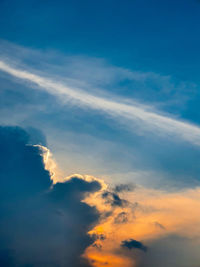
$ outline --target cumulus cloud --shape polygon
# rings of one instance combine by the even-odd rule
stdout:
[[[165,258],[165,267],[178,266],[194,267],[198,266],[199,258],[199,217],[196,212],[199,208],[199,189],[187,190],[180,193],[169,193],[121,184],[117,185],[111,189],[102,181],[89,175],[71,175],[54,184],[54,178],[47,163],[48,159],[48,149],[43,146],[45,141],[41,133],[34,130],[28,132],[18,127],[0,127],[0,219],[0,266],[8,267],[19,266],[51,266],[98,267],[102,266],[127,267],[160,266]],[[30,134],[37,135],[37,138],[31,138]],[[33,143],[38,141],[40,145]]]
[[[75,174],[64,178],[60,182],[54,174],[55,168],[49,150],[42,145],[46,142],[44,137],[41,133],[34,129],[30,129],[26,131],[19,127],[6,127],[0,126],[0,133],[1,162],[0,197],[0,214],[1,218],[0,237],[0,265],[5,267],[12,266],[72,266],[76,267],[85,266],[94,266],[98,261],[94,262],[93,258],[84,253],[89,246],[101,252],[103,248],[103,243],[110,238],[109,235],[99,232],[93,230],[100,225],[100,220],[109,220],[112,218],[114,224],[125,224],[129,215],[124,211],[129,203],[119,195],[124,192],[130,192],[131,186],[120,184],[111,191],[103,181],[88,175]],[[100,202],[92,203],[88,201],[99,197],[102,202],[103,212],[98,206]],[[120,242],[117,247],[120,249]],[[31,138],[31,134],[36,136]],[[111,261],[114,263],[115,259]]]
[[[5,267],[10,266],[89,266],[89,263],[81,257],[86,247],[92,244],[94,239],[87,234],[98,221],[99,217],[99,213],[96,209],[83,202],[85,195],[93,193],[101,189],[101,184],[96,180],[87,181],[76,176],[74,176],[62,183],[53,184],[49,171],[45,169],[41,147],[30,144],[29,133],[18,127],[0,127],[0,155],[1,159],[0,164],[0,215],[1,219],[0,236],[0,265]]]

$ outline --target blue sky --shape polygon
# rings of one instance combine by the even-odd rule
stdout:
[[[34,48],[43,49],[55,49],[68,54],[84,54],[92,56],[105,58],[114,65],[123,66],[133,69],[158,72],[166,75],[172,73],[176,78],[181,79],[198,80],[199,55],[198,50],[200,44],[199,29],[199,14],[200,6],[198,0],[189,0],[178,1],[166,0],[162,1],[156,0],[145,0],[125,1],[123,4],[119,1],[56,1],[8,1],[1,1],[1,26],[0,33],[2,38],[18,44]]]
[[[73,174],[90,175],[103,179],[112,189],[117,184],[136,184],[136,187],[144,189],[141,202],[151,199],[152,205],[156,205],[152,199],[151,192],[167,198],[186,197],[189,202],[191,191],[198,192],[200,180],[200,112],[199,108],[200,94],[200,52],[200,0],[133,0],[119,1],[113,0],[93,1],[89,0],[63,1],[29,1],[1,0],[0,8],[0,124],[4,126],[17,126],[24,129],[30,137],[29,145],[43,145],[50,149],[62,175],[67,177]],[[157,244],[175,239],[180,233],[171,231],[167,237],[152,240],[146,233],[140,236],[157,249]],[[147,254],[148,261],[154,261],[155,255]],[[112,191],[108,195],[114,197],[116,192]],[[182,232],[180,237],[188,242]],[[147,207],[152,211],[153,207]],[[155,267],[153,262],[151,267]]]

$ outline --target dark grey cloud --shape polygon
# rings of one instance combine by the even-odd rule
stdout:
[[[120,197],[117,193],[109,191],[104,191],[102,194],[102,198],[105,199],[105,203],[108,204],[109,204],[114,207],[116,206],[123,207],[127,205],[128,203],[128,202]]]
[[[1,201],[14,200],[20,199],[24,199],[48,189],[52,183],[49,176],[49,172],[44,169],[43,158],[40,156],[41,152],[39,148],[31,145],[29,141],[29,136],[27,132],[18,127],[0,127],[0,172],[1,178],[0,197]]]
[[[147,247],[142,243],[138,241],[133,239],[128,239],[130,240],[125,240],[121,242],[121,247],[130,249],[130,250],[134,249],[138,249],[143,251],[145,252],[147,251]]]
[[[95,240],[86,233],[98,222],[99,215],[96,209],[81,201],[85,195],[99,190],[102,186],[96,181],[89,182],[74,176],[66,182],[53,185],[50,176],[49,172],[45,170],[40,148],[29,144],[35,139],[30,137],[28,133],[19,127],[0,127],[0,266],[8,267],[11,266],[34,266],[39,267],[48,266],[52,267],[59,266],[65,266],[84,267],[89,266],[88,262],[80,257],[88,245],[91,245]],[[43,136],[38,133],[35,141],[39,141],[41,135],[41,143],[45,142]],[[30,130],[32,135],[37,131]]]
[[[119,195],[121,194],[119,193],[125,192],[129,192],[134,190],[135,189],[135,185],[130,183],[128,184],[121,184],[115,185],[115,187],[104,191],[102,194],[102,198],[105,200],[105,204],[109,204],[113,207],[124,207],[128,205],[130,203]]]
[[[128,183],[130,184],[119,184],[115,186],[114,190],[116,193],[125,192],[130,192],[134,190],[136,186],[134,184]]]
[[[160,222],[154,222],[154,225],[159,228],[163,230],[167,230],[166,229],[164,225],[159,223]]]
[[[119,224],[125,223],[128,222],[128,214],[125,212],[121,212],[115,217],[114,222],[114,223]]]

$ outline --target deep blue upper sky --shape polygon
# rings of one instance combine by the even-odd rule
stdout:
[[[153,71],[166,74],[172,74],[179,79],[190,80],[194,81],[199,80],[200,55],[199,51],[200,43],[200,2],[196,0],[130,0],[122,1],[110,0],[94,1],[90,0],[62,1],[45,1],[23,0],[19,1],[13,0],[0,0],[0,38],[8,40],[18,44],[30,47],[44,49],[48,48],[57,50],[71,54],[85,54],[105,58],[113,64],[139,70]]]

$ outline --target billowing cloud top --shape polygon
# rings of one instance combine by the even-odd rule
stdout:
[[[0,240],[0,265],[5,267],[8,266],[89,266],[89,264],[80,257],[87,246],[91,244],[93,240],[87,233],[98,220],[99,216],[97,210],[82,202],[85,194],[95,192],[101,189],[101,184],[96,181],[87,181],[74,176],[63,183],[52,184],[52,182],[49,171],[45,169],[42,155],[42,151],[39,146],[34,146],[29,143],[29,135],[25,131],[18,127],[0,127],[0,148],[1,153],[0,184],[0,215],[1,219]]]

